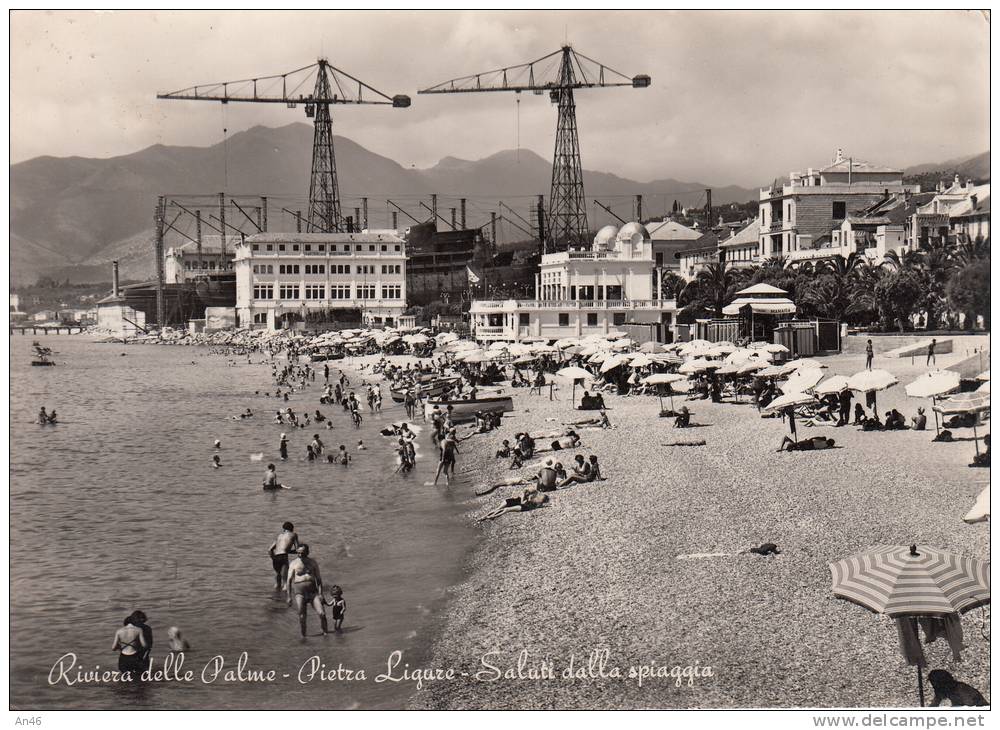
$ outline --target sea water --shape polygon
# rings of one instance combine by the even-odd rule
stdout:
[[[383,382],[383,414],[370,414],[359,386],[365,423],[357,430],[340,406],[321,406],[322,362],[315,383],[286,402],[277,398],[265,355],[229,358],[200,347],[104,344],[79,336],[30,337],[11,336],[10,484],[11,644],[11,708],[391,708],[404,706],[412,684],[373,681],[393,655],[419,667],[474,535],[460,518],[469,489],[463,484],[430,486],[437,463],[428,430],[420,434],[417,469],[409,475],[396,475],[395,440],[380,436],[379,429],[406,416]],[[307,638],[301,639],[296,614],[273,589],[273,572],[267,549],[287,519],[320,565],[325,585],[341,584],[348,607],[343,633],[321,636],[317,617],[309,610]],[[143,609],[154,632],[154,669],[161,668],[168,652],[167,628],[176,625],[191,644],[179,676],[139,685],[87,680],[90,675],[118,667],[112,638],[128,613]],[[300,414],[318,409],[333,420],[334,428],[294,429],[271,422],[275,411],[288,405]],[[343,443],[354,458],[350,466],[305,461],[306,445],[317,432],[330,453]],[[30,367],[32,340],[55,349],[56,367]],[[266,493],[261,486],[267,462],[276,462],[280,480],[292,489]],[[34,422],[40,405],[58,411],[59,425],[41,427]],[[278,438],[283,430],[289,437],[289,461],[278,460]],[[256,415],[249,420],[232,419],[249,407]],[[362,377],[344,368],[356,387]],[[215,452],[224,466],[211,468]],[[303,665],[311,681],[301,682]],[[340,368],[333,362],[331,382]]]

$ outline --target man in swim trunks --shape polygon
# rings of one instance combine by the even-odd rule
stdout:
[[[277,477],[275,465],[272,463],[268,465],[263,482],[263,488],[266,490],[271,490],[278,489],[281,487]]]
[[[289,556],[295,554],[299,546],[298,537],[291,522],[285,522],[282,526],[282,531],[270,545],[268,552],[272,560],[272,565],[275,572],[275,591],[280,590],[287,580],[289,565]]]
[[[322,580],[318,564],[309,555],[309,546],[304,544],[299,546],[298,558],[289,565],[286,587],[287,603],[291,605],[294,597],[299,617],[301,636],[306,637],[306,605],[311,605],[320,619],[322,632],[325,636],[328,632],[327,620],[322,599]]]
[[[458,452],[456,435],[454,430],[449,430],[443,439],[440,444],[440,459],[438,468],[434,482],[435,486],[443,472],[446,478],[446,483],[450,485],[451,478],[454,473],[454,469],[456,462],[456,455]]]
[[[543,492],[555,491],[557,483],[557,475],[553,465],[553,459],[548,459],[543,467],[539,472],[537,478],[538,480],[537,485],[538,491]]]

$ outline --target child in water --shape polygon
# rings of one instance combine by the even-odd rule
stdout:
[[[351,456],[347,453],[345,445],[340,445],[337,457],[337,461],[345,466],[348,465],[351,460]]]
[[[218,454],[214,454],[216,455],[213,455],[213,463],[212,461],[213,468],[217,469],[221,467],[221,462],[220,457]]]
[[[168,640],[171,651],[171,653],[181,653],[190,649],[190,645],[188,641],[181,636],[180,628],[173,626],[168,629]]]
[[[340,585],[334,585],[331,589],[330,595],[324,599],[324,604],[331,607],[331,617],[333,620],[333,625],[334,631],[340,632],[346,611],[346,602],[343,598],[343,593]]]
[[[357,449],[360,450],[366,450],[367,447],[363,444],[363,440],[359,440],[358,442]]]

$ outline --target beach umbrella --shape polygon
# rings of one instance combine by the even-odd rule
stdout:
[[[606,335],[606,339],[611,340],[617,340],[622,339],[627,337],[627,333],[621,331],[613,330]]]
[[[653,354],[662,353],[666,352],[666,348],[660,343],[654,341],[650,341],[642,344],[638,349],[640,353]]]
[[[958,388],[960,384],[960,374],[956,372],[947,370],[937,370],[925,373],[912,382],[905,386],[905,391],[908,396],[922,398],[932,398],[946,394]]]
[[[810,394],[802,392],[793,392],[781,396],[773,400],[761,410],[766,411],[780,411],[789,408],[793,408],[802,405],[807,405],[816,403],[815,397]]]
[[[492,342],[488,349],[493,350],[501,350],[509,348],[509,344],[501,341]]]
[[[783,393],[804,392],[814,387],[823,379],[824,375],[821,369],[815,368],[808,368],[795,371],[789,377],[781,386]]]
[[[538,359],[538,355],[523,355],[518,357],[512,361],[515,364],[525,364],[533,362]]]
[[[785,346],[777,343],[768,343],[759,348],[771,353],[775,354],[782,353],[788,353],[789,349]]]
[[[712,362],[702,358],[697,358],[684,363],[678,368],[678,372],[687,374],[700,372],[721,367],[722,363],[716,362]]]
[[[880,369],[875,369],[871,370],[863,370],[849,377],[849,388],[853,390],[865,393],[872,393],[889,388],[897,384],[898,380],[890,372]],[[873,394],[872,403],[872,409],[877,415],[877,403]]]
[[[628,359],[626,356],[619,354],[615,354],[606,358],[601,366],[600,371],[602,374],[610,371],[620,366],[628,363]]]
[[[842,392],[848,388],[848,379],[844,376],[837,375],[831,377],[820,383],[813,388],[813,392],[818,395],[825,395]]]
[[[781,377],[789,375],[795,370],[790,368],[787,365],[773,365],[758,371],[756,375],[760,377]]]
[[[983,372],[976,376],[976,380],[981,381],[990,381],[990,371],[988,370]]]
[[[643,384],[656,385],[660,408],[661,413],[663,411],[662,396],[662,388],[666,386],[671,404],[671,411],[674,411],[673,396],[673,385],[682,381],[686,381],[686,377],[676,373],[659,373],[648,376],[642,380]]]
[[[578,367],[565,367],[556,372],[556,376],[571,379],[573,383],[573,404],[575,408],[575,390],[577,382],[592,378],[593,376],[590,372]]]
[[[614,341],[610,343],[609,347],[613,350],[620,351],[628,349],[634,344],[632,339],[627,337],[623,337]]]
[[[573,337],[568,338],[563,338],[558,340],[554,343],[555,347],[559,349],[564,349],[576,345],[580,343],[580,339]]]
[[[646,367],[652,365],[655,361],[644,354],[640,354],[631,358],[630,363],[630,367],[635,368]]]
[[[829,564],[834,595],[862,606],[874,612],[896,618],[932,615],[939,616],[965,612],[990,602],[990,562],[957,555],[931,547],[881,545],[861,554]],[[921,667],[917,665],[918,687],[921,706],[925,703]]]
[[[659,353],[655,354],[648,355],[650,359],[657,363],[671,365],[678,365],[683,362],[683,358],[672,353]]]
[[[977,455],[979,455],[977,426],[979,418],[978,414],[984,411],[990,410],[990,397],[988,393],[969,392],[957,394],[939,402],[932,410],[943,415],[966,414],[977,414],[972,425],[974,436],[974,442]]]
[[[977,498],[975,503],[968,513],[963,517],[963,521],[970,524],[986,521],[990,519],[990,488],[988,484],[980,493]]]
[[[609,352],[602,350],[600,350],[591,354],[587,357],[587,361],[593,363],[602,363],[611,356]]]
[[[787,363],[788,367],[798,370],[809,369],[824,369],[828,366],[814,359],[803,358],[801,359],[797,359]]]
[[[759,361],[755,358],[739,365],[738,370],[738,374],[746,374],[766,369],[769,365],[765,362]]]
[[[990,381],[987,380],[978,387],[975,392],[989,394],[990,392]]]
[[[731,363],[728,363],[717,369],[715,372],[718,375],[732,375],[740,373],[740,365]]]
[[[736,346],[731,343],[717,343],[706,351],[706,355],[717,357],[725,356],[737,350]]]

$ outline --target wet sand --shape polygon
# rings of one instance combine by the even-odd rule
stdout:
[[[688,401],[696,428],[680,430],[658,416],[657,398],[605,396],[614,430],[582,430],[583,454],[598,454],[607,481],[556,492],[549,508],[504,516],[479,528],[482,536],[468,563],[468,578],[454,589],[428,666],[456,668],[459,679],[433,683],[416,693],[410,705],[417,708],[569,708],[917,706],[916,672],[901,659],[893,621],[832,596],[828,563],[880,544],[926,544],[980,558],[989,557],[989,525],[966,525],[961,519],[988,480],[988,470],[966,467],[975,453],[972,440],[932,444],[933,432],[864,433],[854,428],[799,428],[799,437],[824,434],[836,438],[838,449],[818,452],[774,453],[788,427],[779,419],[762,419],[752,405]],[[526,428],[537,434],[594,414],[570,410],[570,387],[562,387],[554,401],[514,388],[515,409],[498,432],[464,441],[458,467],[480,487],[510,475],[507,462],[491,458],[500,441]],[[925,648],[931,668],[942,668],[989,694],[989,607],[965,614],[963,663],[955,663],[943,641]],[[902,387],[926,370],[921,363],[877,358],[875,365],[896,374],[901,384],[878,395],[880,412],[896,406],[908,417],[928,402],[906,397]],[[830,374],[852,374],[863,367],[863,354],[822,358]],[[482,681],[497,675],[480,660],[516,676],[520,652],[527,651],[522,677],[549,666],[554,677]],[[468,519],[476,519],[520,489],[511,486],[476,500]],[[630,667],[699,676],[629,678]],[[765,557],[744,552],[762,542],[778,543],[782,555]],[[937,358],[942,369],[965,356],[963,352]],[[593,651],[607,651],[603,667],[587,662]],[[703,440],[706,446],[663,446],[669,442]],[[563,678],[571,657],[576,678]],[[957,430],[958,438],[972,437],[971,430]],[[562,452],[564,465],[577,452]]]

